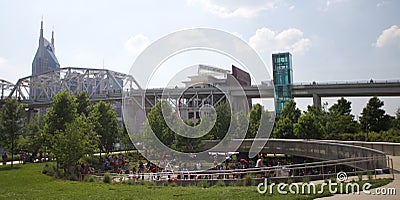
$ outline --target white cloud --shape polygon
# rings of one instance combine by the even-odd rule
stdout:
[[[295,5],[291,5],[291,7],[290,5],[288,9],[291,11],[295,9]]]
[[[374,45],[375,47],[380,48],[388,46],[395,46],[400,47],[400,28],[396,25],[394,25],[389,28],[383,31],[379,37],[378,37],[376,42]]]
[[[240,17],[249,18],[256,17],[259,13],[263,11],[268,10],[275,8],[277,4],[277,0],[269,0],[264,2],[258,3],[253,1],[249,1],[242,4],[240,1],[228,1],[225,3],[220,2],[218,3],[214,0],[188,0],[187,3],[192,6],[199,6],[203,9],[211,13],[223,18]]]
[[[139,53],[145,49],[149,44],[150,43],[149,39],[145,36],[141,34],[137,34],[137,35],[132,36],[126,41],[124,45],[125,49],[132,53]]]
[[[276,52],[288,51],[294,54],[303,54],[307,52],[310,48],[312,43],[310,39],[304,37],[304,33],[300,30],[295,28],[291,28],[278,33],[264,27],[265,28],[258,29],[254,35],[249,39],[249,44],[261,53],[266,55],[270,55],[271,53]]]

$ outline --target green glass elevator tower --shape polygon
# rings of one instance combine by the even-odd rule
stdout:
[[[276,95],[275,99],[276,109],[276,113],[279,118],[279,116],[281,111],[285,103],[289,100],[293,98],[292,93],[293,76],[292,65],[292,55],[288,52],[280,53],[272,54],[273,76],[275,91]]]

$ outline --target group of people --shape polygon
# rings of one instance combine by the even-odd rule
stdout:
[[[125,160],[121,152],[120,154],[119,152],[118,156],[112,156],[114,157],[109,156],[104,159],[103,164],[103,170],[106,171],[111,171],[115,173],[124,173],[129,174],[130,172],[130,165],[129,161]]]
[[[80,168],[79,171],[80,169],[81,178],[82,182],[84,180],[86,175],[91,174],[93,175],[95,172],[95,168],[91,165],[85,164],[82,160],[81,166],[80,164]]]
[[[19,162],[24,164],[27,162],[33,162],[31,163],[37,162],[41,162],[47,160],[45,156],[44,155],[43,151],[29,153],[28,151],[22,149],[18,152],[19,156]],[[7,152],[3,152],[2,157],[2,164],[5,165],[6,165],[9,158],[7,154]]]
[[[35,152],[37,151],[32,152],[31,155],[28,151],[24,151],[22,148],[19,152],[20,158],[20,163],[21,161],[24,165],[27,162],[33,162],[31,163],[37,162],[41,162],[45,160],[46,160],[44,156],[44,155],[43,151]]]

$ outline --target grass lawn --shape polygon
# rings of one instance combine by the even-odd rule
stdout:
[[[92,182],[86,182],[70,181],[57,179],[41,174],[44,164],[27,164],[25,165],[14,165],[13,169],[9,166],[0,166],[0,199],[313,199],[317,197],[328,196],[327,190],[324,194],[318,196],[314,195],[294,195],[290,194],[282,196],[278,194],[268,195],[258,194],[256,186],[244,187],[218,187],[202,188],[193,186],[191,187],[153,186],[141,185],[109,184]]]

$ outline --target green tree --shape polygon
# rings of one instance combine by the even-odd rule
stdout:
[[[275,124],[273,131],[273,137],[278,138],[295,138],[294,131],[294,126],[298,121],[299,117],[301,116],[301,112],[300,109],[296,108],[296,104],[294,100],[292,99],[285,103],[280,115]]]
[[[296,102],[292,99],[291,99],[287,102],[286,102],[282,110],[281,111],[279,118],[288,118],[293,124],[298,122],[298,120],[301,115],[301,111],[296,106]]]
[[[182,136],[178,134],[174,134],[175,136],[174,146],[173,144],[174,149],[182,152],[190,153],[194,153],[197,152],[202,151],[202,147],[204,146],[204,143],[201,137],[195,138],[190,138]],[[189,132],[188,127],[182,124],[181,124],[179,128],[179,132]],[[186,120],[185,123],[187,125],[193,127],[196,125],[193,119],[189,119],[191,120]]]
[[[355,133],[359,131],[359,127],[357,123],[354,119],[354,117],[351,113],[351,102],[346,100],[343,97],[336,102],[338,103],[333,104],[329,109],[329,114],[328,121],[327,121],[325,129],[327,133],[326,134],[326,139],[339,139],[339,135],[337,134],[344,133]]]
[[[20,104],[17,100],[13,98],[5,99],[5,103],[2,107],[0,118],[1,122],[0,126],[1,132],[0,138],[4,146],[11,151],[11,165],[13,168],[13,157],[16,144],[18,138],[21,134],[22,129],[24,125],[24,110],[26,106],[25,104]]]
[[[168,104],[168,102],[162,100],[158,102],[155,106],[151,108],[150,112],[147,115],[147,120],[144,126],[145,126],[145,131],[152,131],[166,146],[171,147],[173,143],[175,138],[174,133],[168,126],[166,122],[166,120],[174,121],[173,117],[173,111],[172,107]],[[165,110],[165,117],[163,114],[162,108],[166,109]]]
[[[295,138],[294,129],[294,125],[290,119],[285,117],[283,118],[280,117],[275,124],[275,126],[273,130],[273,137],[276,138]]]
[[[44,142],[45,146],[47,146],[51,153],[53,153],[56,159],[58,170],[64,170],[64,177],[70,177],[74,172],[76,162],[85,155],[93,152],[93,145],[97,146],[98,142],[98,138],[97,134],[94,130],[94,125],[91,120],[90,122],[84,114],[78,114],[77,109],[78,105],[76,97],[64,90],[64,91],[57,93],[53,98],[52,107],[46,112],[44,127],[39,136]]]
[[[329,108],[329,112],[338,115],[351,115],[351,102],[346,100],[345,98],[341,97],[341,98],[337,100],[337,103],[333,105]]]
[[[247,134],[248,126],[248,119],[246,115],[242,112],[239,112],[235,113],[233,117],[234,117],[234,122],[232,126],[234,132],[232,138],[236,139],[240,139],[243,138],[242,135],[246,135]]]
[[[78,114],[85,114],[83,115],[88,116],[89,112],[90,102],[88,94],[84,91],[83,91],[76,95],[77,111]]]
[[[56,94],[53,98],[52,107],[47,110],[45,117],[45,122],[43,130],[43,138],[46,146],[51,146],[52,142],[53,142],[54,136],[58,131],[64,131],[67,123],[71,123],[75,119],[77,115],[77,107],[76,98],[65,90]]]
[[[25,125],[27,136],[26,135],[28,142],[29,150],[33,152],[37,152],[44,144],[44,141],[42,137],[41,136],[41,128],[44,127],[44,122],[45,124],[44,117],[37,115],[33,115],[30,119],[29,123]]]
[[[266,109],[265,111],[263,106],[257,103],[252,108],[249,113],[248,118],[248,123],[249,123],[247,132],[246,137],[247,138],[255,138],[258,132],[265,133],[271,133],[273,126],[273,120],[271,115]],[[260,129],[260,124],[262,124],[261,128]]]
[[[368,131],[373,131],[378,132],[382,130],[388,130],[390,127],[390,116],[384,113],[386,112],[381,108],[384,106],[384,102],[380,100],[380,99],[376,97],[372,97],[368,102],[365,108],[363,108],[360,119],[360,122],[364,129]]]
[[[95,131],[100,137],[99,147],[100,151],[100,157],[102,152],[109,153],[113,149],[119,135],[119,131],[117,117],[115,110],[109,105],[111,104],[101,101],[94,105],[94,106],[91,110],[89,117],[90,121],[94,126]]]
[[[90,155],[94,152],[97,147],[99,139],[97,133],[93,131],[93,125],[87,121],[87,119],[84,115],[80,115],[73,120],[64,125],[67,127],[63,130],[57,130],[54,136],[54,142],[52,145],[52,151],[56,158],[59,167],[64,170],[64,175],[68,177],[76,173],[75,169],[76,163],[83,157],[88,154]]]
[[[231,112],[230,105],[227,103],[223,102],[215,106],[215,110],[217,114],[216,123],[215,121],[214,127],[211,129],[210,133],[214,136],[214,139],[221,140],[224,138],[227,133],[228,132],[231,120]]]
[[[261,115],[263,111],[263,106],[257,103],[252,108],[249,113],[249,125],[247,133],[246,138],[253,138],[256,136],[258,129],[260,125],[261,117]]]
[[[122,144],[124,149],[127,150],[131,150],[135,148],[129,135],[125,126],[125,124],[123,124],[123,127],[119,129],[120,133],[121,134],[119,134],[121,138],[120,139],[120,140]]]
[[[396,112],[396,118],[394,122],[394,128],[398,130],[400,130],[400,107],[399,107]]]
[[[311,112],[306,112],[305,114],[301,115],[298,121],[299,122],[294,125],[294,133],[297,138],[308,139],[321,139],[320,130],[321,127],[319,123],[316,115]]]

